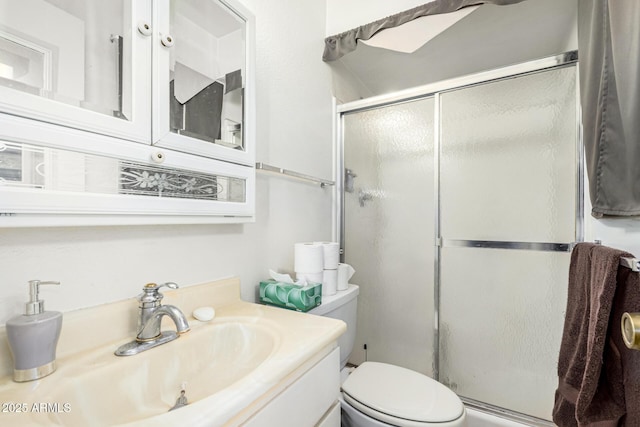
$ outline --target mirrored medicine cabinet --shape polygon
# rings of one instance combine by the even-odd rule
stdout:
[[[66,216],[77,222],[234,222],[250,220],[253,216],[255,179],[254,112],[254,17],[236,0],[21,0],[0,0],[0,224],[57,223]]]

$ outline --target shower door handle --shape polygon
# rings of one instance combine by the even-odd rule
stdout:
[[[348,192],[349,193],[353,193],[354,191],[354,180],[357,176],[351,169],[345,168],[344,175],[344,191]]]

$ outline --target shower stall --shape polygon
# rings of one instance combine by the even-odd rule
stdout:
[[[534,425],[549,425],[557,382],[556,365],[563,326],[570,251],[574,242],[583,240],[583,176],[577,80],[577,52],[569,53],[341,105],[338,109],[338,159],[342,177],[338,190],[338,217],[344,261],[357,270],[352,281],[360,286],[358,332],[352,363],[370,360],[397,364],[436,378],[460,395],[467,405]]]

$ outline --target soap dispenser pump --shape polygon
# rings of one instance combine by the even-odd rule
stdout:
[[[16,316],[8,320],[6,324],[6,332],[14,363],[14,381],[21,382],[35,380],[53,373],[56,368],[56,349],[62,326],[62,313],[54,311],[44,311],[44,301],[39,299],[39,286],[44,285],[59,285],[59,282],[49,281],[29,280],[30,299],[25,306],[25,314]]]

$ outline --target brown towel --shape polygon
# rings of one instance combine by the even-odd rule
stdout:
[[[640,311],[640,280],[637,273],[619,265],[619,257],[633,257],[628,253],[602,246],[588,243],[579,243],[573,250],[570,267],[567,309],[558,365],[559,385],[555,397],[553,420],[560,427],[578,427],[640,426],[640,388],[637,383],[640,378],[640,352],[628,349],[624,346],[620,330],[620,319],[623,311]]]

